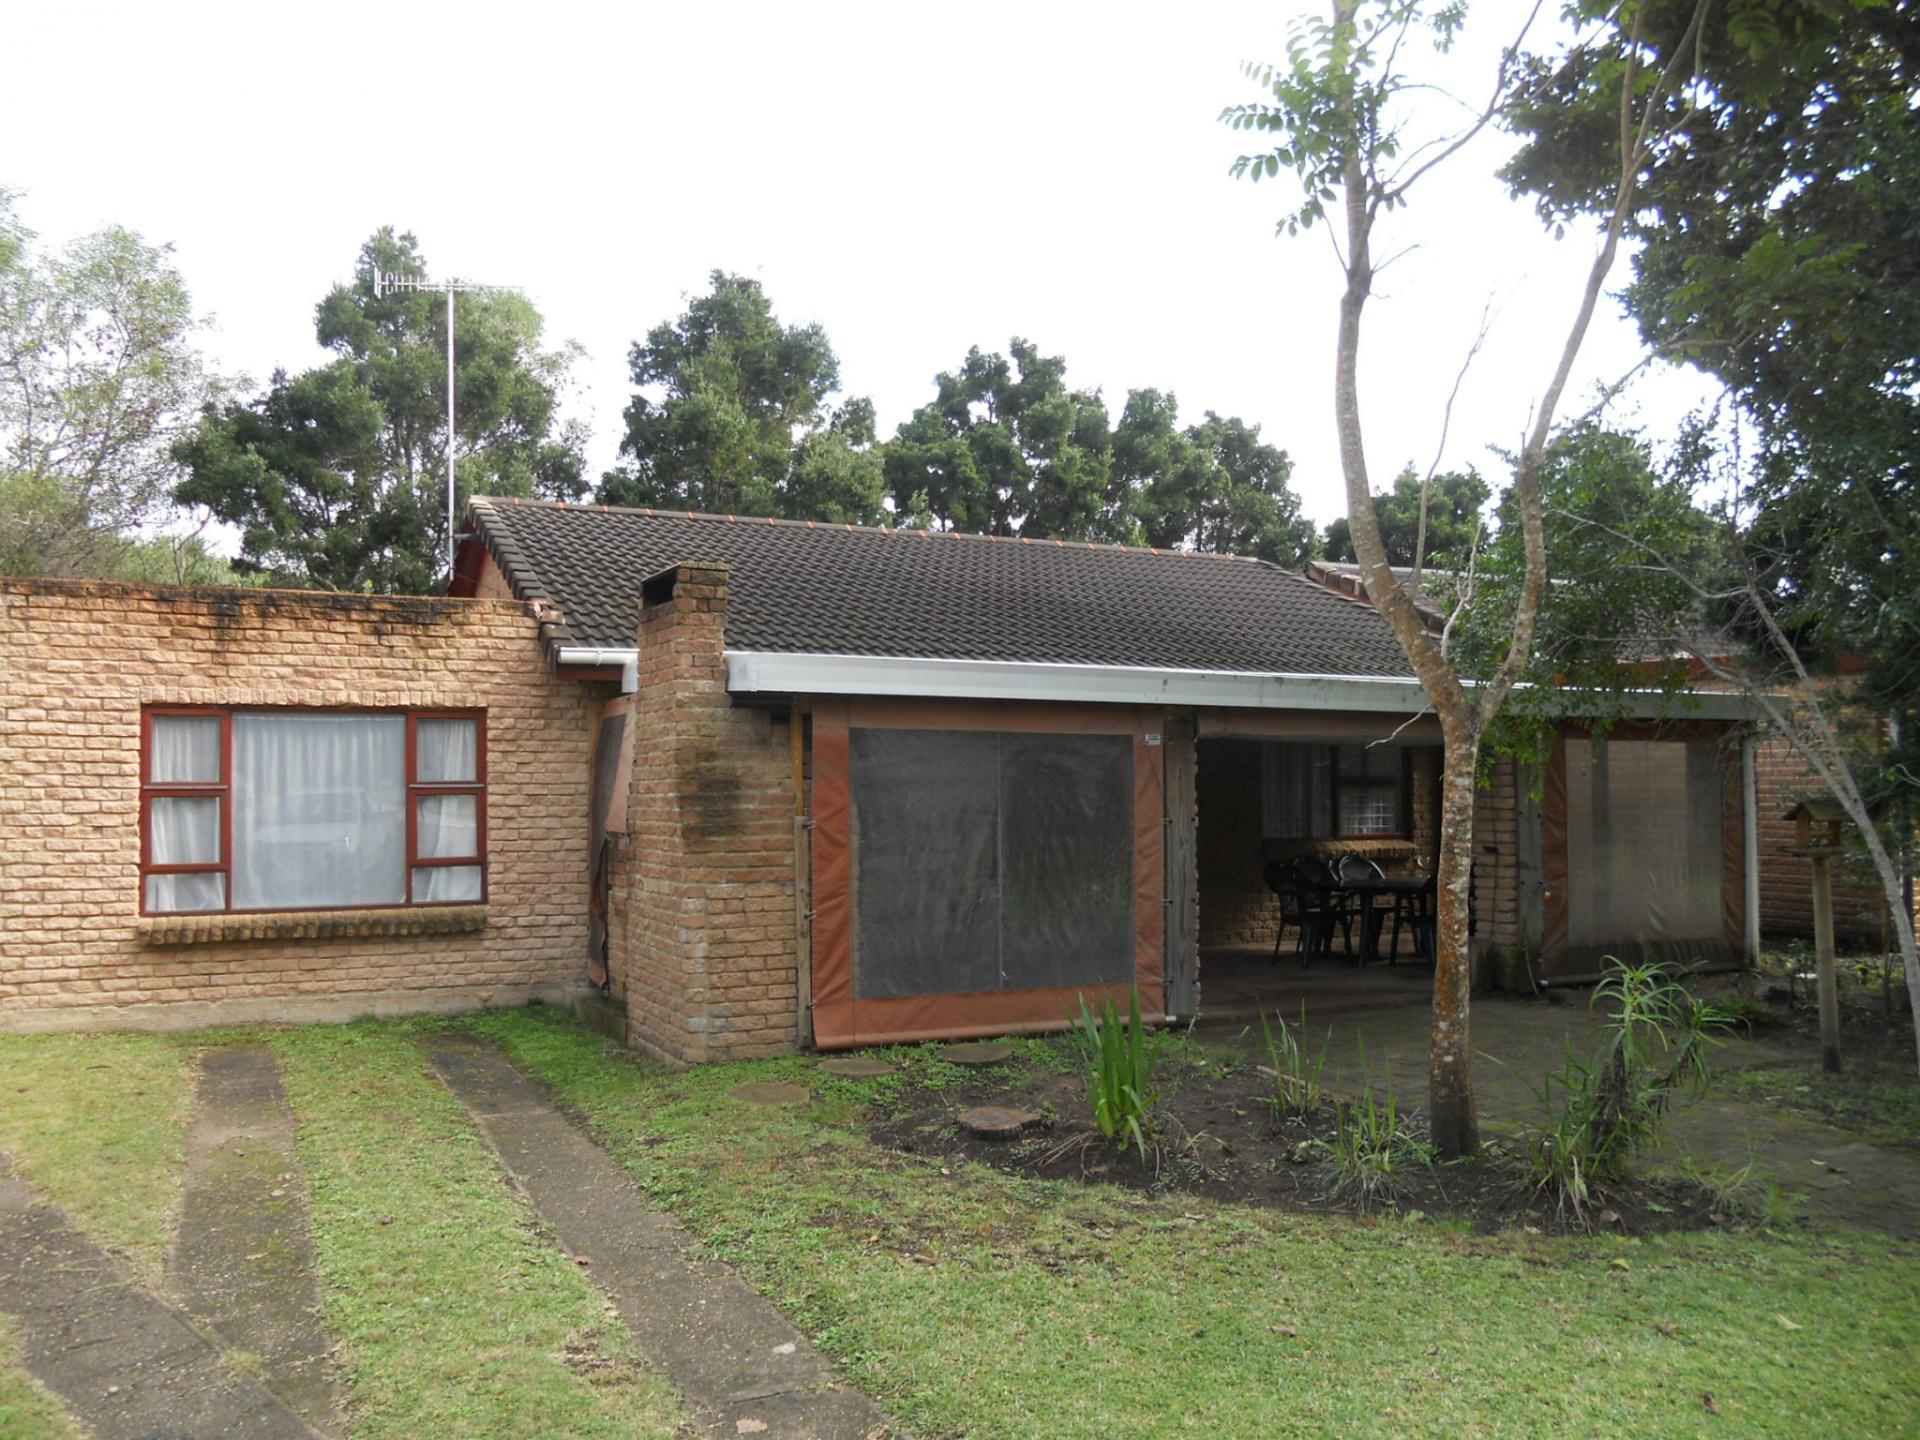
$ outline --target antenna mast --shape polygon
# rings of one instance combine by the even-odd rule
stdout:
[[[460,293],[522,293],[521,287],[483,284],[454,278],[438,281],[383,272],[376,269],[373,276],[373,297],[379,299],[391,294],[444,292],[446,307],[447,423],[445,443],[447,479],[447,552],[450,584],[454,565],[456,516],[455,423],[455,294]]]

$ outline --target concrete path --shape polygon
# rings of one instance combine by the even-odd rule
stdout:
[[[1873,1146],[1843,1131],[1711,1092],[1704,1101],[1674,1111],[1666,1144],[1650,1163],[1675,1168],[1685,1159],[1728,1172],[1753,1161],[1756,1171],[1804,1198],[1806,1216],[1813,1221],[1840,1220],[1910,1238],[1920,1238],[1920,1155]],[[1588,1060],[1598,1043],[1600,1027],[1580,991],[1558,1005],[1477,995],[1472,1011],[1476,1090],[1483,1120],[1491,1130],[1536,1121],[1542,1112],[1534,1091],[1547,1071],[1562,1066],[1569,1042],[1576,1057]],[[1307,1030],[1312,1048],[1328,1040],[1326,1081],[1334,1090],[1354,1094],[1363,1083],[1391,1086],[1402,1103],[1424,1107],[1427,1088],[1429,1010],[1422,1005],[1316,1022],[1309,1008]],[[1777,1039],[1733,1039],[1711,1052],[1715,1069],[1807,1063],[1808,1053]],[[1260,1033],[1238,1034],[1219,1026],[1208,1037],[1258,1049]]]
[[[23,1183],[0,1172],[0,1307],[18,1320],[28,1368],[98,1440],[199,1440],[203,1437],[244,1436],[252,1440],[313,1440],[317,1432],[270,1392],[226,1362],[217,1346],[178,1310],[129,1282],[113,1259],[73,1226],[59,1209],[40,1202]]]
[[[763,1435],[774,1440],[862,1440],[888,1433],[889,1420],[865,1395],[835,1382],[828,1362],[761,1295],[721,1266],[699,1261],[691,1236],[671,1217],[648,1207],[619,1165],[568,1120],[496,1050],[478,1043],[443,1040],[430,1045],[431,1059],[450,1088],[466,1104],[523,1193],[569,1254],[588,1257],[588,1272],[617,1307],[645,1358],[677,1385],[710,1434]]]
[[[254,1370],[287,1405],[318,1429],[331,1428],[339,1400],[330,1363],[330,1342],[319,1321],[320,1301],[304,1208],[304,1190],[294,1151],[294,1120],[283,1094],[277,1061],[263,1046],[240,1045],[210,1049],[201,1055],[194,1124],[189,1137],[181,1223],[168,1266],[168,1287],[195,1319],[217,1336],[232,1358]]]

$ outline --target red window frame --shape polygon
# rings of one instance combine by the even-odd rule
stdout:
[[[232,811],[230,785],[232,770],[232,734],[231,711],[218,707],[194,706],[168,706],[143,709],[141,729],[140,862],[140,914],[219,914],[231,908]],[[151,772],[153,718],[157,716],[176,717],[217,717],[220,722],[220,776],[217,782],[154,782]],[[215,798],[220,802],[219,855],[214,861],[179,864],[156,864],[151,857],[152,833],[150,818],[152,802],[158,798]],[[150,911],[148,904],[149,875],[202,874],[221,874],[223,903],[220,911]]]
[[[406,714],[406,903],[485,903],[488,895],[489,872],[487,864],[487,754],[485,713],[473,710],[411,710]],[[418,778],[417,723],[421,720],[472,719],[476,725],[475,779],[471,782],[423,782]],[[472,795],[475,799],[476,824],[475,855],[424,857],[419,854],[418,817],[422,798],[441,795]],[[412,893],[416,868],[447,868],[476,866],[480,869],[480,898],[476,901],[450,901],[416,902]]]
[[[372,707],[298,707],[155,705],[143,707],[140,732],[139,875],[139,913],[143,916],[189,917],[228,913],[290,913],[316,910],[409,908],[418,905],[486,904],[490,893],[487,814],[488,772],[487,715],[484,709],[407,709]],[[233,906],[232,837],[233,716],[247,713],[401,714],[405,719],[406,848],[403,903],[376,905],[241,908]],[[221,719],[221,768],[219,782],[155,782],[152,777],[152,730],[155,717],[212,716]],[[219,858],[209,863],[159,864],[152,861],[150,811],[155,798],[217,798],[221,804]],[[417,780],[416,724],[419,719],[471,719],[476,725],[476,764],[473,782],[421,782]],[[476,855],[422,858],[418,855],[418,800],[422,795],[467,794],[476,797]],[[219,873],[222,877],[224,905],[218,910],[196,911],[151,910],[148,903],[148,876],[184,873]],[[412,895],[415,867],[476,866],[480,869],[480,897],[474,901],[416,901]]]

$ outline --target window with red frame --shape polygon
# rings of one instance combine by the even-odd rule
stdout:
[[[141,814],[141,909],[148,914],[376,907],[485,901],[487,889],[485,715],[477,711],[380,711],[150,707],[143,717]]]

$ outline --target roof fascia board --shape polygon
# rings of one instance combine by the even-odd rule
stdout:
[[[1025,662],[729,650],[725,652],[728,690],[740,694],[762,693],[992,699],[1418,714],[1430,708],[1416,678],[1294,675]],[[1636,719],[1700,719],[1739,722],[1752,719],[1750,707],[1737,695],[1714,692],[1667,693],[1638,691],[1630,716]]]

